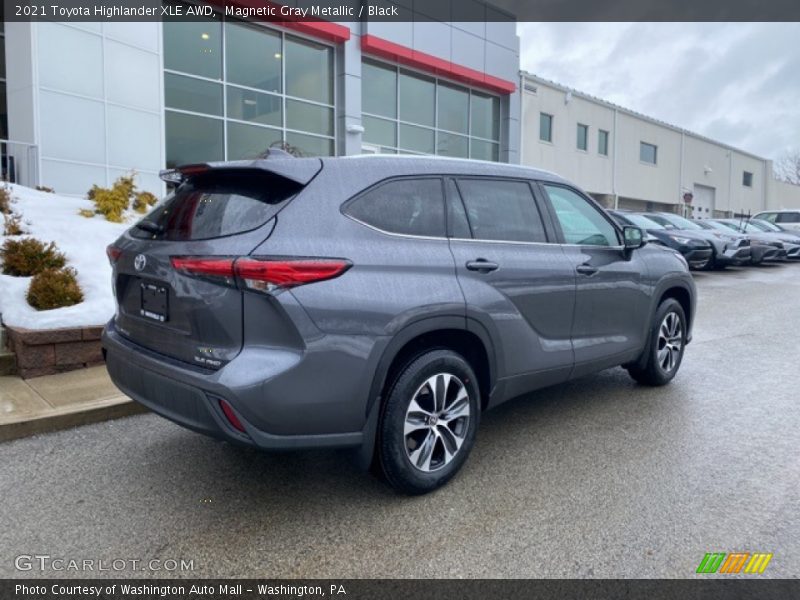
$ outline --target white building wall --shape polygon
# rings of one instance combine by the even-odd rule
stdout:
[[[720,213],[756,212],[777,201],[773,199],[772,166],[767,160],[713,141],[537,77],[522,74],[522,164],[550,170],[572,181],[594,196],[604,196],[607,204],[619,203],[623,206],[645,206],[649,203],[667,204],[676,212],[692,211],[692,207],[684,207],[683,194],[713,190],[713,211]],[[553,115],[553,142],[539,140],[539,119],[542,112]],[[640,161],[640,142],[657,145],[657,165]],[[589,125],[588,150],[584,152],[577,149],[577,123]],[[610,132],[608,158],[599,154],[597,136],[600,129]],[[781,185],[782,197],[800,206],[800,191]],[[743,186],[743,171],[753,173],[752,187]],[[703,211],[702,217],[713,216]]]
[[[121,175],[135,170],[138,187],[160,195],[164,189],[157,173],[164,165],[161,30],[160,23],[12,23],[6,49],[15,66],[9,74],[9,92],[10,138],[38,144],[39,178],[42,184],[55,188],[59,193],[84,195],[93,184],[108,185]]]

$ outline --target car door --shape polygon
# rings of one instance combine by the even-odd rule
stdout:
[[[575,274],[560,245],[550,243],[556,234],[553,230],[548,231],[533,195],[531,183],[525,180],[463,177],[447,182],[448,220],[451,249],[455,259],[457,275],[466,299],[468,317],[483,324],[499,347],[499,377],[511,377],[534,374],[509,384],[512,390],[520,392],[567,379],[574,363],[570,337],[575,297]]]
[[[647,312],[649,305],[646,282],[646,268],[640,252],[627,250],[622,247],[621,233],[606,214],[591,200],[575,189],[560,184],[542,183],[539,188],[559,234],[564,252],[576,277],[575,315],[572,327],[572,338],[575,357],[575,376],[624,362],[638,356],[645,342]]]

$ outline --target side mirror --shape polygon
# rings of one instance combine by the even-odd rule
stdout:
[[[627,250],[632,250],[640,248],[645,244],[644,232],[641,228],[632,226],[626,226],[623,228],[624,248]]]

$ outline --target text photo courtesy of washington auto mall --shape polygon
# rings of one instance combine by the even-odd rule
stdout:
[[[648,598],[784,600],[800,596],[800,351],[800,5],[794,0],[533,1],[511,0],[92,0],[2,0],[0,36],[0,600],[366,599]]]

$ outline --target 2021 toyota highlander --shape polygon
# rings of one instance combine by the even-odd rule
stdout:
[[[641,229],[618,226],[591,198],[554,174],[513,165],[418,157],[292,158],[275,151],[268,159],[187,166],[166,174],[178,187],[150,213],[108,248],[118,309],[103,333],[110,377],[122,391],[159,414],[195,431],[265,449],[357,447],[364,465],[378,466],[393,487],[407,493],[424,493],[443,485],[459,470],[472,448],[482,412],[520,394],[621,364],[642,384],[665,385],[678,372],[695,316],[695,288],[684,259],[671,249],[644,243]]]

